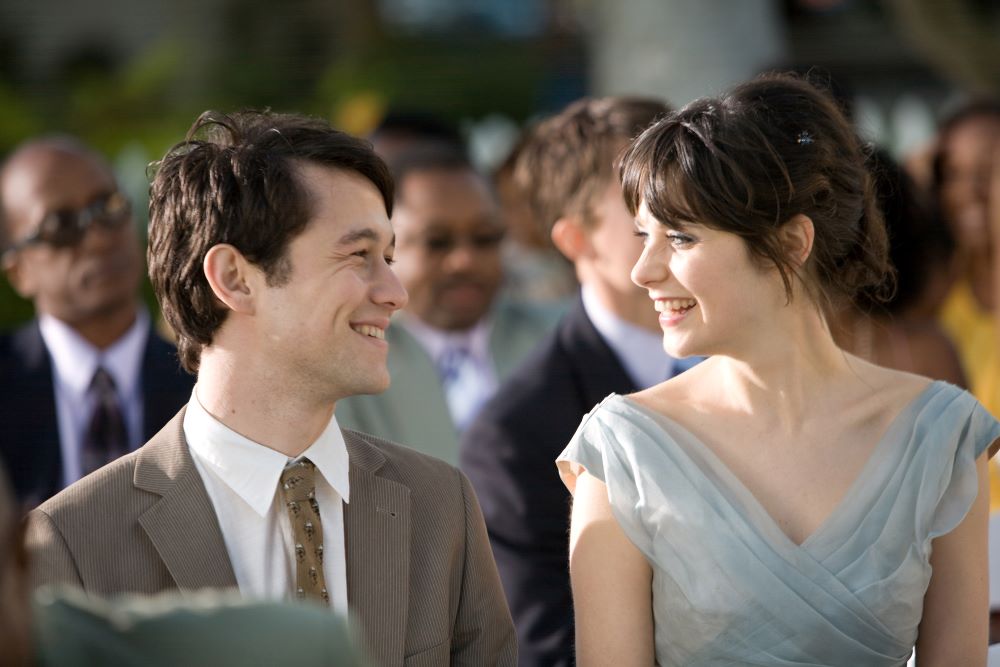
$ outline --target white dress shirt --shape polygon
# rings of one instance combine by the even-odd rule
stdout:
[[[92,345],[67,324],[52,316],[43,314],[39,317],[39,328],[45,345],[51,358],[56,410],[63,467],[63,485],[68,486],[82,477],[82,446],[96,402],[96,397],[89,387],[98,367],[102,367],[112,376],[122,409],[130,450],[143,444],[143,400],[141,382],[142,360],[150,328],[150,319],[146,310],[140,309],[134,323],[123,336],[106,349],[101,350]]]
[[[188,404],[183,423],[184,434],[195,464],[214,507],[240,592],[246,597],[262,599],[291,599],[295,575],[294,541],[287,509],[278,492],[279,480],[285,467],[303,457],[313,462],[317,470],[315,498],[319,506],[322,525],[324,554],[323,571],[332,609],[344,615],[348,610],[343,502],[349,501],[348,454],[341,430],[334,416],[316,441],[296,460],[236,433],[209,414],[199,403],[196,387]]]
[[[440,368],[444,356],[453,348],[464,348],[468,353],[467,362],[459,372],[453,390],[444,392],[455,427],[461,432],[471,422],[480,407],[496,392],[498,385],[497,373],[490,349],[491,317],[481,318],[472,328],[461,331],[448,331],[435,328],[408,313],[398,313],[398,323],[411,333],[432,360],[436,368]]]
[[[621,362],[626,372],[638,388],[643,389],[659,384],[676,373],[675,359],[666,354],[663,348],[662,334],[651,331],[628,322],[617,316],[604,306],[592,289],[582,286],[581,293],[584,310],[598,332]]]

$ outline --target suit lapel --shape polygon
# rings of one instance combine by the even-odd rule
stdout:
[[[370,640],[377,628],[379,643],[369,642],[377,662],[397,662],[403,654],[406,635],[410,568],[410,533],[411,527],[409,487],[381,476],[377,473],[385,462],[385,456],[354,431],[343,431],[350,458],[350,502],[344,506],[348,596],[351,610]]]
[[[161,500],[139,517],[139,521],[177,585],[181,589],[236,587],[237,583],[213,506],[184,441],[182,425],[184,412],[183,408],[161,431],[139,451],[134,477],[135,487],[161,495]]]
[[[380,405],[379,415],[392,415],[392,423],[385,431],[394,434],[391,438],[409,445],[425,453],[450,461],[455,461],[458,449],[458,437],[451,420],[439,377],[432,361],[418,341],[400,323],[393,323],[386,332],[389,345],[388,367],[392,381],[389,389],[376,399]]]

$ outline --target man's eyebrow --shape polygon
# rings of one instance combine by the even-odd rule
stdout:
[[[365,240],[370,241],[376,241],[380,240],[380,236],[376,230],[372,228],[365,228],[349,231],[337,241],[337,245],[348,245],[356,242]]]

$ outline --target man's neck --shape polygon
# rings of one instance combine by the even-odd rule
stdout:
[[[138,304],[132,303],[108,313],[104,313],[100,316],[77,322],[67,322],[82,338],[99,350],[105,350],[121,338],[135,323],[138,311]]]
[[[298,387],[289,387],[286,383],[275,380],[275,375],[257,367],[253,359],[239,357],[226,350],[214,349],[202,353],[195,395],[200,404],[210,415],[230,429],[255,442],[293,458],[305,451],[319,437],[329,424],[334,412],[335,405],[333,401],[310,397]]]
[[[469,346],[473,354],[488,354],[491,323],[491,316],[487,315],[482,318],[471,327],[464,329],[447,330],[439,329],[428,324],[410,313],[403,312],[398,315],[398,321],[417,341],[424,349],[432,359],[436,359],[441,352],[450,344],[460,341]]]

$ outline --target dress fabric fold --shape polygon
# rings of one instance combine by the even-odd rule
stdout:
[[[570,489],[582,468],[606,483],[612,510],[629,539],[641,550],[653,568],[653,607],[657,664],[693,667],[723,665],[852,665],[857,667],[905,665],[915,643],[931,569],[929,563],[931,540],[954,529],[968,512],[978,490],[975,460],[1000,434],[1000,426],[970,394],[944,382],[932,382],[895,417],[852,485],[827,519],[801,545],[793,542],[720,459],[684,427],[626,397],[611,394],[587,416],[556,464]]]

